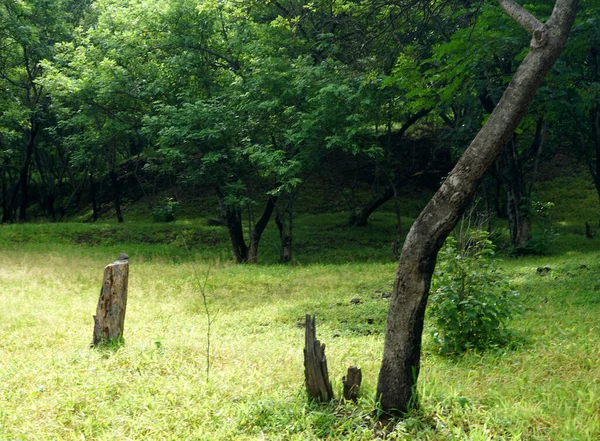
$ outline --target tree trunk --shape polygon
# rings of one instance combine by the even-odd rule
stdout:
[[[503,184],[506,196],[507,212],[511,242],[512,246],[518,249],[523,248],[529,240],[531,235],[531,222],[528,204],[529,205],[523,173],[520,164],[516,144],[514,137],[507,145],[498,161],[498,174]]]
[[[394,189],[390,186],[386,187],[385,191],[375,198],[367,205],[361,210],[359,214],[355,215],[351,220],[351,224],[355,226],[366,226],[368,222],[370,215],[374,212],[380,207],[387,202],[393,197],[394,193]]]
[[[35,123],[32,121],[33,126],[31,130],[30,137],[27,147],[25,160],[21,169],[19,181],[20,182],[21,198],[19,208],[19,222],[26,222],[26,214],[29,203],[29,190],[30,168],[33,155],[35,140],[37,131]]]
[[[424,317],[432,276],[439,250],[470,202],[484,174],[494,163],[513,134],[547,73],[559,55],[566,41],[576,14],[578,0],[557,0],[551,16],[546,24],[542,24],[532,15],[512,0],[498,0],[503,9],[533,35],[530,51],[521,64],[490,117],[411,228],[406,239],[399,262],[389,309],[384,347],[383,359],[377,387],[377,398],[384,413],[402,414],[417,403],[416,383],[419,374],[421,345]]]
[[[258,263],[258,247],[263,233],[273,213],[277,197],[270,196],[261,217],[254,227],[250,235],[250,246],[249,246],[247,263]]]
[[[4,162],[2,169],[2,177],[1,175],[2,183],[2,218],[1,222],[2,224],[6,223],[10,221],[10,213],[8,203],[7,185],[6,181],[7,177],[6,169],[9,164],[8,157],[5,157],[3,162]]]
[[[122,339],[124,328],[124,321],[127,301],[128,281],[129,264],[127,255],[121,254],[115,262],[106,266],[104,272],[103,284],[97,306],[96,314],[94,317],[94,326],[92,346],[95,346],[104,341],[118,341]]]
[[[263,233],[273,213],[277,199],[277,197],[270,196],[261,217],[250,233],[250,242],[247,246],[244,237],[242,215],[241,210],[229,204],[225,203],[225,198],[220,187],[216,186],[216,191],[219,201],[222,217],[225,221],[229,234],[232,246],[232,250],[236,263],[257,263],[258,259],[258,247]]]
[[[294,195],[290,193],[290,198],[288,204],[283,210],[277,210],[275,218],[275,222],[279,232],[280,244],[280,256],[279,263],[287,263],[291,261],[292,257],[293,229],[293,207]],[[285,221],[287,216],[287,222]]]
[[[590,115],[591,125],[591,131],[592,139],[594,147],[595,155],[594,165],[589,168],[591,168],[591,172],[597,192],[600,201],[600,106],[596,105],[592,110]]]
[[[115,210],[118,222],[121,223],[124,221],[121,210],[121,199],[120,182],[116,172],[114,168],[110,172],[110,176],[112,185],[113,193],[113,198]]]
[[[368,205],[364,206],[358,215],[351,215],[350,224],[356,226],[366,226],[369,218],[377,209],[390,200],[394,196],[397,189],[405,185],[422,173],[417,173],[412,176],[398,180],[390,177],[391,185],[387,186],[384,191],[373,199]],[[408,130],[422,118],[428,115],[434,108],[427,108],[421,110],[408,118],[399,131],[395,134],[394,138],[398,140],[402,139]],[[386,145],[387,161],[391,164],[391,155],[394,147],[392,137],[392,119],[389,115],[387,125],[387,136]],[[394,171],[390,173],[393,175]]]
[[[96,190],[92,172],[91,174],[90,172],[89,177],[90,195],[92,204],[93,214],[93,220],[94,222],[98,220],[99,216],[99,207],[97,201]]]
[[[246,263],[248,260],[248,253],[249,249],[244,240],[243,228],[240,210],[230,206],[224,206],[223,215],[225,219],[232,245],[232,249],[236,263]]]

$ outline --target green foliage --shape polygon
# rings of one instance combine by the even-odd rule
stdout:
[[[488,233],[483,231],[473,231],[467,248],[462,249],[457,247],[455,239],[450,236],[440,252],[430,302],[429,312],[433,322],[432,335],[440,353],[447,355],[460,353],[471,350],[482,351],[508,343],[512,334],[506,327],[507,321],[520,309],[517,292],[512,289],[505,277],[495,266],[493,244],[488,238]]]
[[[551,213],[555,205],[553,202],[543,202],[535,200],[532,203],[533,220],[537,223],[537,228],[533,233],[531,238],[520,252],[521,254],[542,255],[546,255],[550,250],[553,243],[557,240],[558,236],[555,223],[551,219]]]
[[[155,222],[171,222],[175,220],[175,216],[177,211],[179,207],[179,202],[173,198],[168,197],[163,199],[154,206],[151,211],[152,217]]]

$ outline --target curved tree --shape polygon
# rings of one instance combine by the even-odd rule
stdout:
[[[405,413],[417,400],[416,383],[419,373],[422,335],[424,319],[432,275],[435,267],[438,252],[470,202],[487,169],[495,162],[525,114],[537,90],[564,47],[576,14],[578,0],[557,0],[548,22],[543,23],[512,0],[498,0],[503,9],[532,35],[530,50],[515,74],[489,118],[437,192],[421,213],[411,228],[405,242],[398,266],[388,315],[383,358],[378,380],[377,397],[383,410],[389,413]]]

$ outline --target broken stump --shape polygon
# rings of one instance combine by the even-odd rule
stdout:
[[[316,338],[316,331],[315,316],[306,315],[305,336],[304,361],[305,371],[305,382],[308,395],[313,399],[320,402],[328,402],[334,399],[332,387],[328,373],[327,362],[325,354],[325,345],[320,343]]]
[[[343,386],[343,395],[346,400],[356,401],[358,397],[360,387],[362,380],[362,370],[354,366],[350,366],[347,371],[347,375],[342,378]]]
[[[117,341],[123,338],[124,322],[127,300],[129,262],[127,254],[121,254],[115,262],[106,266],[104,270],[103,284],[101,290],[97,306],[96,315],[93,316],[94,322],[94,326],[92,346],[96,346],[104,341]]]

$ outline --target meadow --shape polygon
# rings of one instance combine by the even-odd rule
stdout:
[[[0,228],[0,440],[371,440],[600,440],[600,237],[585,238],[584,222],[598,222],[598,201],[589,183],[558,180],[540,196],[557,204],[551,215],[559,235],[547,255],[515,258],[500,254],[500,265],[521,294],[525,310],[510,324],[520,337],[513,346],[451,358],[438,355],[426,329],[419,387],[421,408],[386,428],[376,422],[374,394],[382,351],[387,304],[395,272],[389,245],[393,234],[393,215],[389,212],[376,213],[368,228],[348,228],[345,213],[298,216],[296,257],[291,265],[277,265],[276,230],[270,227],[261,248],[261,264],[254,266],[232,264],[224,228],[206,226],[205,219],[188,217],[169,224],[143,222],[85,224],[81,223],[9,225]],[[327,405],[308,403],[303,385],[303,321],[306,313],[317,314],[317,337],[327,345],[326,353],[336,396],[341,396],[341,378],[350,364],[361,367],[364,383],[358,403],[333,402]],[[94,314],[104,267],[122,252],[130,254],[130,276],[124,346],[90,349]],[[209,335],[203,292],[212,321]],[[550,268],[547,274],[536,271],[540,267]]]

